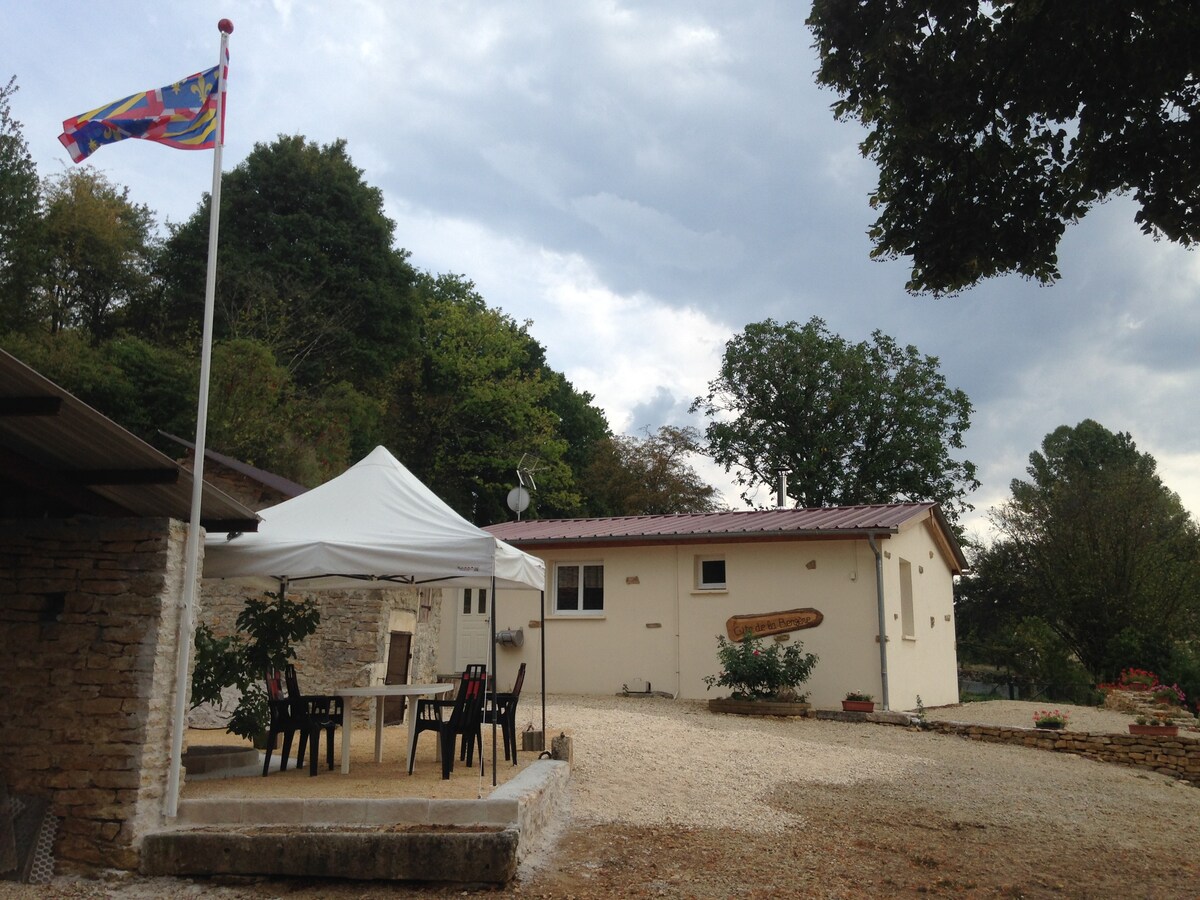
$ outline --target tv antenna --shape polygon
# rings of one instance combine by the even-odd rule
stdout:
[[[518,522],[522,513],[530,504],[530,490],[537,490],[535,474],[546,467],[540,460],[525,452],[517,465],[516,472],[519,484],[510,491],[507,498],[507,504],[510,509],[517,514]]]

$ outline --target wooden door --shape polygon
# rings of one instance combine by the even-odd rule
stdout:
[[[408,632],[391,632],[384,684],[407,684],[408,680],[411,656],[411,648],[412,634]],[[384,725],[403,723],[406,697],[386,697],[384,704]]]

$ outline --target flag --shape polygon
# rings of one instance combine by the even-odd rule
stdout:
[[[224,105],[222,101],[222,120],[219,134],[216,118],[218,67],[214,67],[167,86],[139,93],[64,121],[60,140],[75,162],[81,162],[101,146],[128,138],[137,138],[158,142],[179,149],[201,150],[214,148],[218,139],[223,141]],[[227,70],[229,57],[226,52],[225,65]]]

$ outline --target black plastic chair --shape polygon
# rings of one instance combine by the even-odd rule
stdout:
[[[517,765],[516,728],[516,712],[527,663],[521,663],[511,691],[497,693],[494,698],[489,693],[482,719],[482,724],[490,724],[497,723],[501,726],[505,760],[512,760],[513,765]],[[482,755],[482,737],[481,737],[480,751]]]
[[[280,770],[286,770],[293,740],[299,725],[292,713],[291,701],[284,695],[283,673],[277,670],[268,672],[265,679],[270,717],[266,743],[266,750],[263,771],[264,778],[268,774],[272,754],[279,736],[283,734],[283,743],[280,753]],[[302,765],[303,755],[303,740],[302,738],[297,766]]]
[[[462,676],[454,702],[423,697],[417,702],[414,741],[424,730],[437,732],[442,768],[442,779],[448,779],[454,765],[455,740],[459,735],[463,735],[467,766],[473,765],[474,739],[479,730],[486,688],[485,666],[472,664]],[[415,742],[413,756],[409,761],[408,774],[412,774],[415,758]],[[449,708],[449,717],[445,718],[442,713]]]
[[[343,712],[343,698],[330,695],[304,695],[300,692],[294,666],[289,665],[285,672],[292,715],[296,721],[297,728],[301,733],[302,739],[297,758],[297,767],[302,767],[307,744],[310,758],[310,776],[315,776],[318,769],[317,761],[320,732],[325,731],[327,764],[331,771],[334,767],[334,730],[342,724]]]

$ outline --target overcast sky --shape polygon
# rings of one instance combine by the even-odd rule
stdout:
[[[1139,234],[1130,201],[1114,199],[1069,230],[1060,250],[1062,281],[1046,289],[1010,276],[942,301],[905,294],[907,263],[870,261],[868,196],[877,172],[857,151],[861,128],[832,119],[833,94],[816,88],[806,4],[787,2],[400,2],[246,2],[219,4],[0,0],[6,39],[0,79],[16,74],[20,88],[13,105],[41,175],[54,175],[72,164],[58,140],[62,119],[141,90],[157,87],[216,64],[219,16],[233,19],[225,171],[243,160],[254,144],[297,132],[323,144],[343,137],[366,182],[381,189],[400,244],[420,270],[466,274],[490,304],[531,325],[554,367],[594,397],[618,432],[692,422],[686,408],[716,374],[724,343],[751,321],[825,319],[832,330],[856,342],[878,329],[939,359],[949,384],[964,389],[976,408],[964,455],[980,467],[972,528],[978,529],[1049,430],[1091,417],[1112,430],[1129,431],[1194,515],[1200,513],[1200,359],[1200,256]],[[127,140],[100,150],[89,161],[166,220],[189,217],[211,180],[212,156]],[[740,506],[719,468],[700,468]]]

